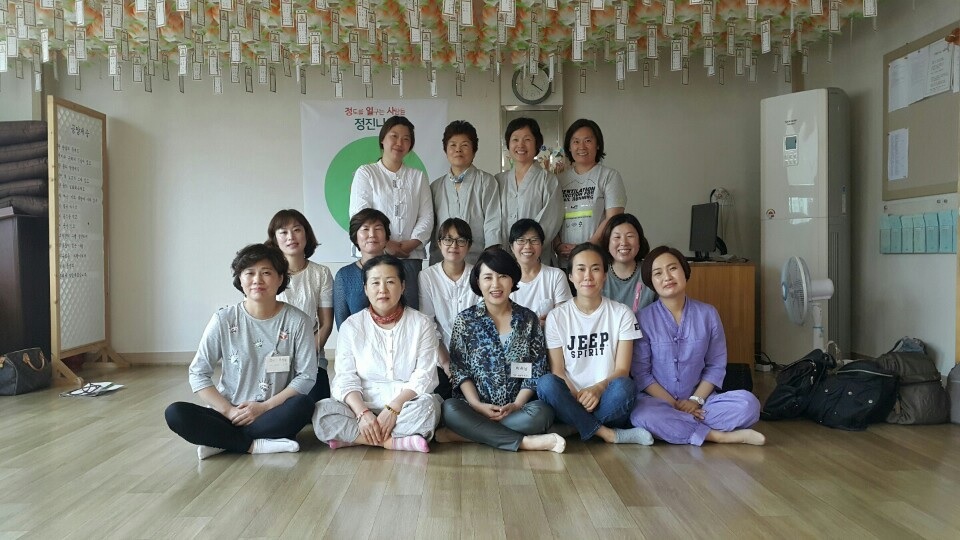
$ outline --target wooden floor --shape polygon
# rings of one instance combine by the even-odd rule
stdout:
[[[194,447],[169,433],[161,416],[167,403],[191,398],[184,367],[142,367],[122,370],[83,371],[89,381],[112,380],[128,386],[115,394],[96,398],[59,398],[59,388],[23,396],[0,398],[0,539],[15,538],[390,538],[804,538],[960,538],[960,426],[903,427],[879,424],[859,434],[833,430],[803,421],[759,424],[769,443],[764,447],[708,444],[701,448],[656,443],[653,447],[617,446],[570,439],[564,455],[541,452],[509,453],[475,445],[433,445],[429,455],[356,448],[331,451],[307,429],[300,434],[301,453],[262,456],[220,455],[199,463]]]

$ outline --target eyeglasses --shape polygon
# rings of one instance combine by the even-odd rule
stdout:
[[[538,238],[516,238],[515,243],[521,246],[528,245],[532,246],[536,246],[541,245],[542,241]]]
[[[458,247],[464,247],[468,245],[469,241],[467,238],[462,237],[454,238],[449,236],[445,236],[440,239],[441,243],[446,246],[452,246],[455,242]]]

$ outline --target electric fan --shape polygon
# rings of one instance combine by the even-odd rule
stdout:
[[[803,326],[808,311],[811,312],[813,327],[813,345],[814,349],[824,350],[825,343],[822,320],[822,310],[819,301],[830,299],[834,293],[834,283],[829,279],[811,280],[809,268],[803,258],[795,256],[789,258],[782,267],[781,276],[781,293],[789,319],[795,324]]]

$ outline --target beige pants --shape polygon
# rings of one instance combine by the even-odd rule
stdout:
[[[321,442],[336,440],[346,442],[353,442],[359,437],[360,433],[356,416],[350,407],[332,398],[328,398],[317,402],[312,421],[316,435]],[[429,441],[432,437],[440,418],[441,398],[434,394],[422,394],[404,404],[391,435],[396,438],[419,434]],[[371,409],[376,415],[383,409]]]

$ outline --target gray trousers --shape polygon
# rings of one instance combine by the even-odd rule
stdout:
[[[332,398],[317,401],[312,420],[314,430],[319,440],[325,442],[332,440],[352,442],[359,438],[360,432],[356,416],[349,406]],[[419,434],[430,441],[439,422],[440,416],[441,399],[436,394],[422,394],[405,403],[401,410],[391,436],[396,438]],[[375,414],[379,414],[383,409],[370,409]]]
[[[445,425],[451,430],[464,438],[502,450],[517,451],[524,436],[545,433],[553,423],[554,411],[548,404],[539,400],[530,401],[520,409],[510,414],[498,422],[489,419],[475,410],[463,399],[454,398],[444,401],[442,408]]]

